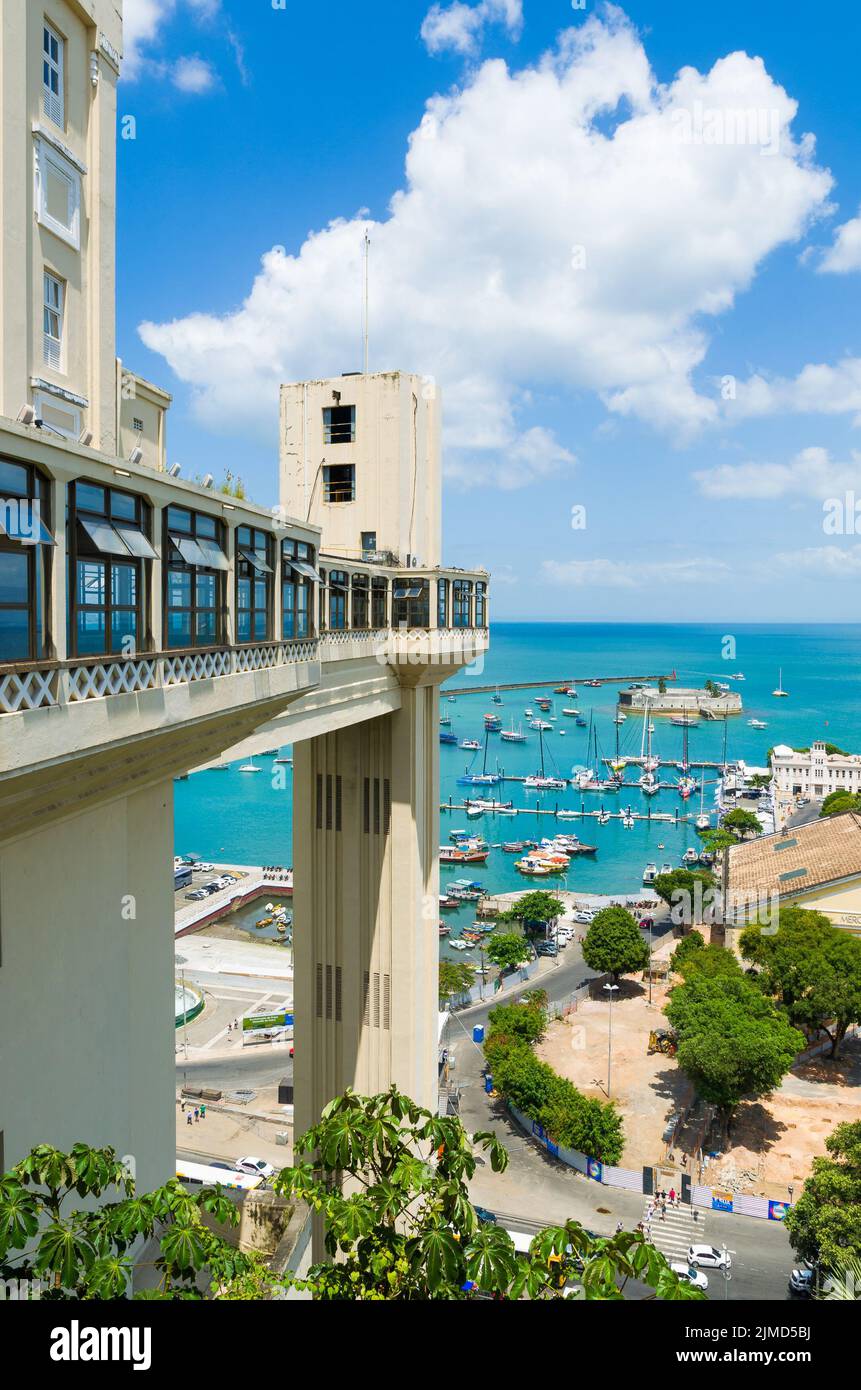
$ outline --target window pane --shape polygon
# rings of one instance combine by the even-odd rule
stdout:
[[[0,459],[0,497],[17,496],[28,496],[28,470],[23,466]]]
[[[254,630],[255,639],[260,640],[266,640],[268,635],[267,620],[267,615],[258,611],[255,615]]]
[[[248,610],[251,606],[251,581],[246,578],[239,578],[237,589],[238,597],[238,608],[241,610]]]
[[[216,518],[203,515],[204,514],[197,514],[196,519],[195,530],[197,535],[213,539],[217,538],[218,530]]]
[[[77,619],[77,649],[79,655],[102,654],[105,650],[105,612],[78,612]]]
[[[196,603],[199,608],[209,608],[214,609],[216,605],[216,579],[214,575],[198,574],[196,586]]]
[[[251,544],[251,529],[246,526],[237,527],[236,537],[238,546],[242,546],[248,548]]]
[[[8,610],[0,610],[0,662],[7,662],[17,660],[26,660],[30,657],[29,646],[28,617],[26,610]]]
[[[256,581],[254,587],[254,606],[258,609],[265,609],[267,604],[267,586],[265,581]]]
[[[111,490],[111,517],[121,520],[132,521],[137,521],[139,501],[135,496],[125,493]]]
[[[179,612],[171,611],[168,616],[168,643],[170,647],[191,647],[191,616],[189,612]]]
[[[168,508],[167,515],[168,529],[187,534],[191,534],[192,524],[190,511],[182,508],[172,506]]]
[[[106,593],[105,584],[105,575],[106,567],[104,562],[96,561],[84,561],[78,560],[78,593],[77,600],[79,607],[86,606],[104,606]]]
[[[187,608],[191,606],[191,571],[171,569],[168,574],[168,608]]]
[[[112,614],[112,639],[111,652],[118,652],[126,651],[130,653],[136,649],[137,625],[136,614],[129,610],[114,610]]]
[[[76,501],[78,509],[105,515],[105,492],[104,488],[86,483],[76,482]]]
[[[251,615],[249,611],[245,610],[241,610],[238,614],[238,638],[239,642],[251,640]]]
[[[197,615],[196,625],[197,627],[197,640],[199,644],[211,644],[215,642],[216,638],[216,614],[213,612],[202,612]]]
[[[137,599],[137,579],[135,566],[119,563],[115,563],[112,567],[112,606],[117,607],[135,607]]]
[[[26,603],[28,598],[28,555],[24,552],[13,552],[0,550],[0,603]]]

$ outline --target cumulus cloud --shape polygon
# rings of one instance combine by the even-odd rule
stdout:
[[[173,11],[175,0],[124,0],[123,11],[123,44],[124,48],[123,77],[128,80],[135,80],[140,74],[144,61],[143,50],[156,39],[162,27]]]
[[[731,568],[725,563],[704,556],[690,559],[659,561],[621,561],[605,558],[562,561],[547,560],[543,562],[542,571],[547,582],[561,587],[642,589],[655,585],[668,585],[713,584],[729,573]]]
[[[834,461],[826,449],[814,446],[805,449],[788,463],[761,463],[723,464],[712,469],[697,471],[694,476],[704,496],[716,499],[770,500],[794,496],[822,500],[861,485],[861,455],[854,455],[850,463]]]
[[[171,80],[176,88],[189,94],[201,94],[211,90],[217,80],[214,70],[208,62],[198,56],[188,56],[179,59],[172,67]]]
[[[807,548],[789,552],[780,552],[771,558],[770,566],[773,571],[780,571],[788,575],[801,573],[810,578],[831,579],[857,575],[861,570],[861,546],[856,543],[846,548],[835,545]]]
[[[847,356],[835,366],[827,364],[808,364],[793,378],[776,377],[770,378],[756,373],[746,381],[737,383],[735,399],[727,402],[725,407],[727,418],[755,418],[781,413],[853,414],[861,424],[861,358]]]
[[[817,267],[820,272],[844,273],[861,270],[861,209],[859,215],[836,228],[833,244],[824,254]]]
[[[426,16],[421,29],[421,35],[430,53],[435,54],[450,50],[467,56],[477,51],[486,26],[494,24],[502,24],[512,38],[518,38],[522,29],[523,19],[522,0],[482,0],[472,5],[457,1],[449,4],[434,4]]]
[[[656,81],[640,38],[620,11],[611,8],[568,32],[537,64],[515,72],[496,59],[473,70],[461,89],[429,99],[423,121],[410,137],[404,185],[392,198],[387,217],[371,225],[371,366],[408,368],[436,378],[444,389],[449,464],[457,471],[511,483],[513,455],[523,482],[545,467],[569,467],[549,432],[529,438],[522,422],[530,393],[596,392],[610,412],[642,418],[681,437],[721,417],[715,393],[699,394],[693,380],[709,346],[709,321],[729,310],[774,248],[800,238],[827,201],[832,177],[814,163],[812,141],[790,131],[797,105],[769,75],[761,59],[733,52],[703,74],[685,67],[667,87]],[[221,315],[201,310],[174,322],[141,324],[141,337],[192,389],[197,418],[212,430],[274,438],[279,382],[335,373],[355,363],[358,349],[362,246],[367,220],[353,216],[312,232],[294,255],[276,247],[263,255],[259,272],[242,306]],[[752,142],[698,144],[696,129],[679,121],[679,112],[750,107],[774,113],[770,154]]]

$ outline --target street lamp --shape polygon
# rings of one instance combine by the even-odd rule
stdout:
[[[725,1302],[728,1298],[728,1284],[732,1276],[729,1267],[729,1257],[737,1252],[729,1251],[724,1241],[722,1248],[722,1252],[724,1257],[724,1263],[722,1268],[722,1272],[724,1280],[724,1292]]]
[[[614,994],[620,990],[618,984],[605,984],[603,987],[605,992],[609,994],[609,1018],[608,1041],[608,1071],[607,1094],[609,1100],[611,1096],[611,1073],[612,1051],[612,1006]]]

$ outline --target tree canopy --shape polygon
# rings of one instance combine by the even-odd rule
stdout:
[[[861,1121],[840,1124],[825,1141],[827,1156],[814,1158],[812,1171],[797,1202],[784,1220],[793,1247],[799,1257],[838,1273],[847,1260],[861,1258]]]
[[[827,795],[822,804],[819,816],[824,817],[841,814],[847,811],[861,811],[861,795],[850,793],[845,787]]]
[[[722,818],[721,824],[723,828],[731,832],[738,841],[749,835],[762,835],[762,826],[757,816],[752,812],[738,808],[726,813]]]
[[[861,940],[834,926],[824,914],[795,907],[781,909],[776,932],[752,925],[741,934],[740,945],[742,956],[758,968],[761,987],[783,1005],[792,1024],[809,1032],[822,1029],[831,1041],[831,1056],[835,1056],[850,1026],[861,1021]]]
[[[670,958],[670,966],[673,971],[679,973],[687,960],[705,949],[705,941],[701,932],[695,929],[685,935],[673,952]]]
[[[534,923],[544,927],[549,921],[555,921],[564,914],[565,907],[563,902],[546,890],[536,890],[523,894],[508,911],[500,915],[500,922],[521,922],[527,925]]]
[[[487,957],[502,971],[515,968],[527,962],[532,954],[531,948],[522,936],[512,933],[494,933],[487,942],[485,949]]]
[[[644,968],[649,962],[649,948],[633,915],[622,907],[607,907],[597,913],[586,934],[582,948],[583,958],[589,968],[599,973],[610,973],[616,981],[621,976]]]
[[[677,1062],[696,1087],[698,1094],[729,1115],[741,1100],[770,1094],[782,1081],[805,1042],[803,1035],[791,1027],[785,1016],[745,974],[726,949],[709,947],[689,958],[683,967],[685,982],[672,990],[665,1012],[679,1039]],[[722,950],[724,959],[709,955]],[[709,967],[703,964],[708,958],[713,962]]]
[[[439,964],[439,999],[442,1004],[454,996],[467,993],[473,985],[475,967],[468,962],[453,962],[442,959]]]

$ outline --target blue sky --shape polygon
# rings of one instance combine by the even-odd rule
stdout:
[[[497,617],[663,620],[856,620],[861,558],[856,535],[824,530],[823,505],[861,487],[861,224],[859,18],[848,2],[800,15],[774,0],[695,7],[678,0],[576,9],[566,0],[478,0],[474,3],[311,4],[285,0],[125,0],[128,57],[118,105],[136,120],[136,140],[119,142],[119,353],[128,364],[174,392],[168,452],[186,471],[239,472],[261,504],[277,501],[276,382],[360,366],[360,245],[365,224],[373,239],[372,368],[404,367],[438,379],[446,409],[446,554],[450,563],[486,563],[494,572]],[[756,123],[732,135],[732,112],[753,111]],[[585,527],[572,529],[572,507],[585,507]]]

